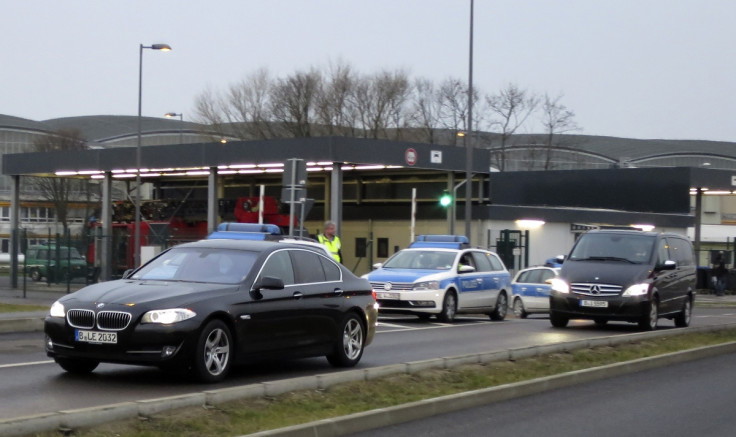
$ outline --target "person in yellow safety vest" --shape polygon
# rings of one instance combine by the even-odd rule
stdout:
[[[326,221],[324,225],[324,233],[318,235],[318,241],[322,244],[326,246],[328,250],[332,255],[337,262],[341,262],[342,257],[341,254],[341,242],[339,237],[335,235],[336,226],[334,222],[330,221]]]

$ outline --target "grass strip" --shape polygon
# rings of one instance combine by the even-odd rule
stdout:
[[[0,313],[25,312],[46,311],[50,308],[47,306],[36,305],[18,304],[14,304],[0,303]]]
[[[431,369],[415,374],[402,374],[374,380],[340,384],[325,390],[296,391],[273,398],[245,399],[212,406],[167,411],[148,418],[126,420],[88,429],[74,431],[72,435],[82,437],[183,437],[236,436],[412,402],[447,395],[521,381],[700,347],[736,341],[736,330],[675,335],[615,346],[597,347],[518,360],[460,366],[452,369]],[[38,434],[42,437],[58,437],[58,431]]]

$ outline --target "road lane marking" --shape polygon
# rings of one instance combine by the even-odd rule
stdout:
[[[0,365],[0,369],[19,367],[35,365],[48,364],[54,363],[54,361],[52,360],[49,360],[45,361],[39,361],[33,362],[19,363]]]

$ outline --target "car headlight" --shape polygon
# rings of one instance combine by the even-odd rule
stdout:
[[[63,304],[58,301],[55,301],[50,308],[49,315],[52,317],[57,317],[64,318],[65,316],[65,308]]]
[[[421,282],[418,282],[413,285],[413,290],[437,290],[440,288],[439,283],[439,281],[425,281]]]
[[[559,278],[552,278],[549,283],[550,283],[551,287],[552,290],[557,292],[560,293],[568,294],[570,292],[570,288],[566,281],[563,280]]]
[[[645,283],[638,283],[640,284],[635,284],[627,288],[621,296],[638,296],[647,295],[649,290],[649,284]]]
[[[196,316],[195,312],[189,309],[177,308],[172,309],[154,310],[143,314],[142,323],[171,324],[180,322]]]

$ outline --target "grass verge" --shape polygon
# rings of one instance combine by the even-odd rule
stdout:
[[[563,353],[545,355],[527,359],[463,366],[451,369],[433,369],[410,375],[404,374],[373,380],[341,384],[325,390],[298,391],[272,398],[244,399],[212,407],[188,408],[161,413],[151,417],[117,422],[89,429],[75,431],[72,435],[82,437],[118,436],[123,437],[178,437],[235,436],[288,426],[426,399],[610,364],[727,342],[736,341],[736,330],[714,332],[684,334],[610,347],[599,347]],[[58,432],[38,434],[43,437],[59,436]]]
[[[14,304],[0,303],[0,313],[21,312],[44,311],[48,310],[48,306],[33,305],[21,304]]]

